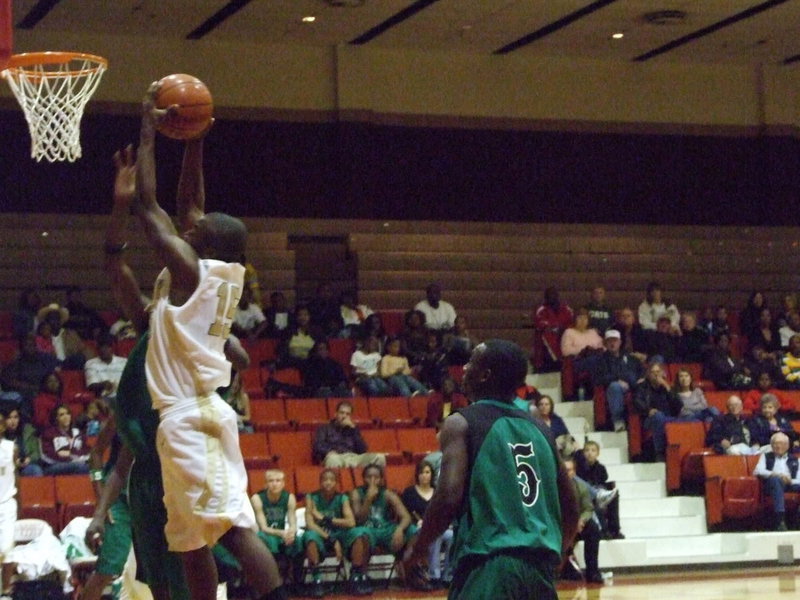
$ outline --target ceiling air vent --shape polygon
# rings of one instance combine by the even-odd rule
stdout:
[[[659,10],[645,13],[641,16],[641,20],[646,23],[657,26],[679,25],[685,22],[687,17],[687,13],[680,10]]]

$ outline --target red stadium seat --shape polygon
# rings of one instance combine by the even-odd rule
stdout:
[[[414,484],[416,466],[412,464],[402,464],[400,465],[387,465],[385,473],[386,484],[387,488],[391,489],[400,494],[406,488]]]
[[[239,435],[239,443],[245,465],[247,469],[265,469],[274,465],[274,460],[268,442],[266,434],[262,432],[252,433],[253,434],[243,433]]]
[[[4,340],[8,339],[13,341],[14,337],[13,328],[13,315],[12,311],[2,310],[0,313],[0,339]],[[14,339],[15,345],[16,345],[16,341]]]
[[[251,366],[255,367],[260,366],[265,363],[274,363],[277,359],[277,349],[278,341],[273,339],[267,339],[265,338],[252,341],[246,340],[242,340],[242,345],[247,352],[250,358]]]
[[[19,347],[19,342],[15,340],[2,339],[4,340],[0,340],[0,365],[3,366],[13,361],[17,355]]]
[[[375,429],[362,431],[362,436],[367,446],[369,452],[374,452],[386,454],[387,463],[395,464],[399,464],[403,462],[403,455],[399,447],[396,433],[394,429]]]
[[[375,422],[385,427],[407,427],[414,424],[414,420],[411,416],[407,397],[397,396],[399,397],[369,397],[368,402],[370,415]]]
[[[65,526],[74,518],[78,516],[91,517],[94,511],[96,500],[93,486],[87,475],[59,475],[55,477],[55,488],[56,500],[58,504],[61,524],[59,530]]]
[[[325,424],[329,421],[325,400],[320,398],[305,398],[301,399],[285,399],[287,419],[298,429],[312,431]]]
[[[60,531],[60,522],[55,490],[55,478],[51,476],[43,476],[41,477],[19,477],[18,484],[20,505],[19,512],[20,518],[33,518],[45,520],[50,524],[54,531]]]
[[[304,495],[317,490],[320,488],[319,477],[325,467],[314,465],[301,465],[294,468],[296,488],[299,493]],[[348,468],[334,469],[337,475],[338,487],[338,491],[346,493],[355,488],[351,470]]]
[[[701,485],[704,479],[702,456],[714,454],[713,450],[705,447],[706,428],[702,422],[696,422],[685,422],[667,423],[666,428],[667,447],[666,452],[666,465],[667,487],[668,492],[674,492],[680,489],[682,485],[687,484]]]
[[[256,431],[287,431],[293,428],[287,418],[283,400],[256,400],[250,402],[250,420],[253,427]]]
[[[297,431],[295,432],[271,432],[268,434],[271,450],[274,455],[278,465],[284,469],[301,465],[312,465],[312,433],[309,431]]]
[[[416,428],[412,429],[399,429],[396,431],[399,449],[410,461],[415,463],[422,459],[429,454],[440,449],[435,428]]]

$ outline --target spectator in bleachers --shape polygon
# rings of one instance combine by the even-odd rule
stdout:
[[[589,315],[589,326],[597,330],[599,335],[603,336],[606,330],[610,328],[612,324],[614,316],[613,311],[607,304],[605,298],[606,295],[605,288],[601,286],[597,286],[592,290],[590,301],[585,307]]]
[[[720,414],[716,407],[709,406],[702,389],[696,386],[691,374],[687,369],[680,368],[677,372],[674,383],[674,390],[682,404],[682,408],[679,414],[680,418],[707,422],[711,422],[714,418]]]
[[[711,320],[708,324],[707,330],[711,337],[716,337],[724,333],[730,336],[731,332],[728,317],[727,308],[723,305],[718,305],[714,310],[713,318]]]
[[[36,328],[36,332],[35,341],[37,350],[55,356],[55,349],[53,341],[52,329],[48,321],[41,321]]]
[[[771,451],[762,454],[752,474],[761,479],[765,496],[772,498],[772,506],[773,528],[778,531],[786,531],[785,492],[800,492],[800,471],[797,457],[789,453],[790,443],[789,439],[783,432],[776,432],[771,439]]]
[[[703,329],[697,326],[697,320],[696,313],[692,312],[684,312],[681,316],[681,335],[677,339],[677,351],[678,357],[681,362],[692,363],[702,363],[706,353],[710,347],[708,333]]]
[[[714,347],[709,353],[704,366],[704,377],[711,380],[718,389],[748,389],[752,383],[752,379],[741,361],[732,357],[730,350],[730,335],[722,334],[714,342]]]
[[[751,346],[756,344],[762,346],[767,354],[777,359],[779,353],[781,349],[781,341],[779,331],[777,326],[773,321],[770,309],[765,307],[759,312],[759,320],[754,331],[748,336],[748,340]]]
[[[547,395],[541,395],[535,402],[537,410],[536,416],[548,427],[556,443],[557,448],[562,457],[567,457],[572,455],[575,449],[575,442],[574,437],[570,434],[564,421],[560,416],[555,413],[552,398]]]
[[[682,408],[681,402],[668,383],[662,367],[659,363],[651,363],[648,367],[644,381],[637,386],[633,399],[633,406],[642,418],[643,428],[652,432],[655,451],[657,461],[664,461],[666,445],[665,425],[669,422],[675,421]]]
[[[294,324],[294,319],[292,314],[290,313],[286,299],[283,293],[278,290],[270,294],[270,305],[264,312],[265,319],[267,324],[266,328],[261,331],[261,335],[270,338],[281,339]]]
[[[379,367],[381,360],[381,354],[377,351],[378,345],[378,339],[371,337],[364,340],[361,348],[356,349],[352,355],[350,364],[353,369],[353,374],[357,386],[368,396],[389,396],[391,392],[389,385],[380,377],[379,371]]]
[[[430,427],[440,428],[443,420],[456,411],[469,405],[467,399],[462,393],[458,392],[456,382],[450,377],[445,377],[442,381],[440,391],[432,393],[428,398],[427,413],[425,422],[425,426]]]
[[[534,314],[534,327],[538,335],[534,351],[534,361],[536,367],[546,371],[559,370],[561,357],[561,338],[565,330],[573,324],[574,318],[573,310],[565,303],[561,301],[558,290],[552,286],[545,289],[543,302],[536,310]]]
[[[368,316],[374,313],[367,305],[359,303],[357,295],[355,291],[350,290],[343,292],[340,296],[340,314],[343,324],[345,337],[357,337],[362,325]]]
[[[427,346],[418,366],[417,372],[419,380],[430,389],[438,389],[443,379],[447,374],[447,357],[446,352],[442,345],[438,332],[432,330],[427,333]]]
[[[65,307],[69,312],[70,328],[76,330],[83,339],[96,339],[102,333],[106,333],[109,328],[98,312],[84,303],[82,296],[82,289],[78,286],[71,286],[66,291],[66,300]]]
[[[619,320],[611,329],[618,331],[621,337],[621,348],[624,353],[635,357],[642,361],[646,360],[646,347],[645,332],[641,326],[636,321],[634,312],[630,307],[625,307],[620,311]]]
[[[319,329],[326,338],[337,336],[344,326],[342,322],[340,307],[339,303],[335,297],[329,283],[320,283],[317,287],[315,296],[310,300],[309,305],[313,325]]]
[[[781,370],[784,380],[785,387],[792,389],[800,389],[800,334],[796,334],[790,338],[788,350],[781,359]]]
[[[588,357],[594,355],[603,350],[603,340],[597,330],[589,326],[590,322],[589,311],[585,308],[576,310],[574,324],[566,329],[563,334],[561,340],[561,353],[563,357],[570,357],[575,358],[577,363],[581,361],[585,362]],[[581,368],[576,364],[576,369]]]
[[[297,502],[295,495],[286,489],[286,474],[280,469],[268,469],[265,473],[266,487],[250,497],[258,528],[258,537],[271,552],[282,571],[282,576],[286,579],[287,563],[294,560],[302,551],[301,541],[298,535],[296,508]]]
[[[663,315],[657,319],[656,330],[645,330],[646,337],[648,361],[657,361],[663,363],[674,363],[678,361],[678,340],[671,324],[670,317]]]
[[[116,389],[128,359],[114,355],[114,338],[109,334],[103,334],[98,339],[98,356],[86,361],[84,368],[86,387],[98,397],[107,398],[116,394]]]
[[[311,351],[307,359],[300,368],[305,389],[305,394],[309,397],[350,397],[352,393],[342,366],[335,360],[330,357],[328,343],[324,341],[317,341]]]
[[[632,390],[635,386],[642,373],[642,364],[640,360],[632,355],[621,350],[621,337],[619,331],[612,329],[606,331],[604,343],[606,350],[600,357],[592,374],[592,382],[594,386],[602,386],[605,390],[606,399],[613,425],[614,431],[619,432],[627,430],[624,417],[625,409],[624,398],[626,393]]]
[[[744,417],[742,400],[739,396],[731,395],[727,402],[727,412],[715,418],[712,423],[706,437],[706,446],[712,447],[717,454],[746,455],[758,453],[759,445],[752,439],[750,421]]]
[[[231,327],[231,332],[241,339],[248,339],[253,340],[261,336],[268,329],[269,324],[260,306],[254,302],[252,289],[245,285],[242,290],[242,294],[237,307]]]
[[[64,335],[65,331],[64,326],[69,318],[69,311],[65,308],[60,306],[56,303],[52,303],[42,308],[37,312],[37,332],[38,330],[38,323],[47,322],[50,327],[51,340],[54,347],[56,358],[60,361],[64,361],[66,354]]]
[[[774,320],[777,327],[780,328],[788,324],[790,313],[798,311],[798,300],[797,295],[793,293],[790,293],[783,296],[781,308],[778,310]]]
[[[41,437],[42,461],[45,475],[89,473],[88,460],[90,451],[85,437],[78,428],[73,425],[71,412],[66,405],[61,404],[51,413],[51,426],[43,432]]]
[[[257,271],[253,265],[247,260],[246,255],[243,254],[240,258],[239,262],[243,265],[245,269],[243,282],[244,288],[250,290],[252,299],[252,302],[260,308],[263,308],[263,305],[259,280]]]
[[[86,437],[96,437],[99,433],[103,425],[108,419],[110,415],[109,405],[100,399],[94,399],[87,404],[84,412],[75,419],[75,425],[83,432]]]
[[[760,403],[760,410],[751,420],[751,434],[753,441],[761,446],[762,452],[766,450],[771,438],[774,433],[780,431],[786,434],[789,439],[792,446],[798,446],[798,436],[788,419],[779,413],[780,405],[778,398],[771,394],[767,393],[762,396]]]
[[[791,311],[786,316],[785,324],[779,329],[779,333],[781,341],[781,347],[783,350],[787,350],[789,346],[789,342],[792,336],[800,334],[800,313],[796,311]]]
[[[278,347],[278,368],[301,368],[307,359],[319,336],[317,332],[312,329],[309,310],[304,306],[298,306],[295,311],[294,320],[294,325],[286,331]]]
[[[599,519],[604,539],[624,539],[625,537],[621,532],[619,517],[619,494],[614,482],[608,482],[608,469],[599,461],[600,447],[597,441],[587,440],[582,451],[578,449],[574,454],[574,459],[577,477],[588,485],[595,508],[595,512]]]
[[[400,335],[402,341],[404,346],[404,351],[412,367],[418,365],[421,361],[426,351],[428,343],[427,329],[425,325],[425,316],[421,311],[415,310],[409,310],[404,317],[404,328]]]
[[[52,412],[63,401],[62,397],[63,385],[58,373],[54,371],[45,376],[42,380],[39,392],[33,400],[32,422],[41,432],[51,425],[50,420]]]
[[[769,374],[773,383],[777,386],[783,385],[783,378],[778,361],[772,356],[767,354],[761,345],[756,344],[751,347],[744,360],[743,365],[747,370],[754,381],[757,381],[760,374],[765,372]]]
[[[367,337],[374,336],[378,341],[378,351],[382,354],[385,352],[387,340],[387,336],[382,323],[380,315],[376,313],[371,313],[364,321],[361,326],[360,330],[357,335],[358,339],[366,339]]]
[[[468,362],[476,343],[469,332],[466,318],[462,314],[455,318],[453,331],[445,335],[443,341],[443,346],[446,353],[446,358],[448,365],[464,365]]]
[[[768,371],[763,371],[758,374],[756,381],[757,387],[747,392],[743,399],[743,404],[744,410],[752,414],[758,413],[761,408],[761,398],[766,394],[770,394],[778,399],[780,410],[790,413],[796,410],[793,401],[773,385],[773,379]]]
[[[642,328],[646,330],[655,330],[660,316],[667,316],[670,320],[670,328],[677,333],[679,329],[680,314],[676,305],[663,298],[663,291],[659,283],[655,282],[648,283],[646,291],[646,297],[639,306],[638,311],[638,321]]]
[[[113,323],[109,329],[109,333],[118,341],[125,340],[132,340],[137,338],[137,333],[133,322],[121,316],[118,320]]]
[[[584,558],[586,566],[584,578],[587,583],[603,583],[604,581],[598,567],[599,546],[601,538],[600,526],[594,512],[594,506],[590,493],[589,486],[585,483],[576,479],[576,468],[574,459],[567,459],[563,462],[567,473],[572,482],[575,495],[578,500],[580,513],[578,524],[578,539],[584,540]],[[562,575],[568,578],[581,578],[581,573],[569,573],[569,565]],[[572,548],[567,553],[572,554]]]
[[[37,291],[32,288],[27,288],[22,291],[19,299],[17,307],[12,316],[12,322],[13,334],[15,339],[20,339],[30,333],[34,333],[37,323],[37,314],[41,307],[41,299]]]
[[[324,596],[325,591],[319,570],[319,566],[327,553],[333,552],[337,557],[348,556],[355,570],[363,574],[366,570],[366,565],[369,560],[369,539],[363,529],[355,527],[355,521],[348,494],[338,493],[336,471],[326,468],[320,474],[320,489],[306,495],[306,529],[302,540],[312,577],[311,597],[320,598]]]
[[[4,434],[5,438],[13,441],[17,447],[17,470],[21,476],[43,476],[43,470],[39,463],[41,456],[40,441],[35,427],[23,420],[20,410],[16,408],[3,410],[6,426]]]
[[[385,455],[380,453],[370,453],[364,440],[358,428],[352,420],[353,406],[349,401],[343,400],[336,406],[336,416],[329,423],[318,428],[315,433],[312,445],[312,452],[314,461],[330,468],[337,468],[369,465],[374,463],[384,465],[386,461]]]
[[[407,358],[401,355],[401,344],[399,338],[391,338],[386,345],[386,353],[381,359],[379,367],[379,374],[385,381],[394,395],[409,397],[414,395],[431,393],[429,389],[421,382],[413,377]]]
[[[425,316],[426,326],[430,329],[443,333],[453,329],[455,320],[457,315],[453,306],[448,302],[441,300],[442,291],[441,286],[437,283],[430,283],[426,289],[426,298],[417,303],[414,309],[422,312]]]
[[[31,333],[20,339],[18,357],[5,367],[2,374],[2,385],[4,390],[18,391],[22,396],[21,411],[27,416],[32,415],[32,402],[40,388],[45,376],[53,372],[60,364],[56,357],[36,350],[35,335]]]
[[[740,329],[741,333],[751,340],[752,347],[752,338],[758,328],[761,310],[767,306],[767,301],[765,295],[760,290],[754,290],[750,295],[746,306],[741,312],[739,316]]]
[[[62,330],[64,346],[65,357],[61,364],[61,368],[65,370],[83,370],[85,365],[86,361],[96,356],[96,352],[80,335],[77,330],[70,328],[70,322],[67,322]]]
[[[436,485],[434,467],[424,460],[417,464],[415,471],[415,484],[406,488],[401,495],[401,500],[418,528],[422,527],[425,512],[429,504]],[[453,577],[450,566],[450,550],[453,540],[453,530],[451,526],[431,544],[428,556],[428,575],[431,585],[437,587],[441,585],[448,586]],[[442,551],[444,555],[444,561],[442,561]]]

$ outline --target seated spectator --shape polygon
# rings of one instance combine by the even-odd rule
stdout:
[[[598,567],[599,546],[601,538],[600,526],[594,512],[594,505],[590,494],[589,485],[576,479],[576,468],[574,459],[566,459],[563,466],[572,482],[574,492],[578,502],[580,512],[578,526],[578,539],[584,540],[584,558],[586,567],[584,576],[579,573],[565,573],[566,578],[583,578],[588,583],[603,583],[604,581]],[[571,547],[567,552],[569,556],[572,552]]]
[[[13,334],[15,339],[20,339],[29,334],[35,333],[38,322],[37,315],[41,307],[41,299],[37,291],[32,288],[26,288],[21,292],[17,307],[12,316],[12,322]]]
[[[619,517],[619,496],[614,483],[608,481],[608,473],[606,467],[599,461],[600,447],[596,441],[589,440],[585,442],[583,450],[575,452],[574,459],[576,470],[576,476],[586,483],[589,487],[595,507],[595,511],[600,519],[603,536],[607,539],[624,539],[625,537],[621,532]]]
[[[751,293],[746,306],[740,313],[739,317],[740,331],[744,335],[750,340],[752,345],[752,339],[758,327],[760,319],[760,314],[763,308],[767,307],[767,301],[765,295],[760,291],[756,290]]]
[[[711,426],[706,436],[706,446],[712,447],[717,454],[743,455],[756,454],[759,450],[759,444],[751,437],[751,424],[743,415],[743,404],[740,396],[732,395],[727,402],[727,412],[717,417],[712,421]]]
[[[451,414],[458,410],[467,406],[468,402],[465,396],[457,391],[456,382],[450,377],[445,377],[442,382],[440,391],[432,393],[429,397],[427,408],[427,414],[425,422],[425,427],[434,427],[440,429],[442,422]]]
[[[353,395],[343,369],[339,363],[330,357],[328,343],[324,341],[317,341],[308,357],[301,367],[301,371],[306,395],[310,397],[326,398],[331,397],[348,397]]]
[[[387,552],[397,555],[402,555],[406,547],[414,543],[417,533],[417,528],[412,522],[411,516],[396,493],[386,487],[383,465],[369,464],[364,467],[362,474],[364,484],[354,489],[350,494],[351,503],[357,526],[364,527],[369,539],[370,552],[380,548]],[[371,588],[365,574],[353,568],[349,585],[365,592]]]
[[[63,361],[66,357],[66,353],[64,343],[64,326],[69,318],[69,311],[65,308],[61,307],[56,303],[52,303],[40,309],[37,315],[37,332],[38,330],[38,324],[42,322],[47,322],[50,327],[50,339],[53,345],[56,357],[59,361]]]
[[[417,303],[414,309],[422,312],[425,316],[425,321],[428,328],[439,332],[444,333],[453,329],[456,317],[456,312],[453,306],[448,302],[441,300],[441,286],[436,283],[431,283],[426,289],[426,299]]]
[[[548,371],[560,369],[561,351],[560,340],[565,330],[573,324],[574,316],[572,309],[565,303],[561,302],[558,291],[555,287],[548,287],[544,293],[544,302],[536,310],[534,314],[534,325],[537,335],[534,351],[534,363],[537,368]]]
[[[34,426],[23,421],[20,411],[15,408],[3,412],[6,424],[4,435],[5,439],[11,440],[16,444],[17,452],[17,470],[21,476],[43,476],[43,470],[39,463],[41,456],[40,442],[39,437]]]
[[[54,409],[62,403],[63,384],[59,375],[55,370],[45,376],[42,380],[40,390],[33,400],[32,422],[41,432],[51,425],[51,416]]]
[[[765,496],[772,499],[772,510],[773,526],[776,531],[786,531],[785,492],[800,492],[800,473],[798,467],[798,458],[789,453],[790,443],[789,439],[783,432],[776,432],[771,439],[771,451],[762,454],[752,474],[761,479]]]
[[[66,291],[66,300],[65,307],[69,313],[70,328],[76,331],[84,339],[97,339],[100,334],[105,334],[108,330],[108,326],[98,312],[84,303],[82,295],[82,289],[78,286],[71,286]]]
[[[796,293],[790,293],[783,296],[782,302],[780,310],[778,310],[774,320],[776,325],[779,329],[785,326],[789,323],[789,315],[793,312],[798,312],[798,299]]]
[[[258,527],[258,536],[275,558],[279,565],[284,565],[302,553],[301,540],[298,536],[298,529],[296,511],[296,498],[294,494],[286,490],[285,473],[278,469],[268,469],[265,474],[266,487],[260,491],[252,495],[250,499]]]
[[[800,313],[793,311],[786,315],[786,324],[781,327],[779,331],[781,342],[781,346],[783,350],[787,350],[789,347],[789,340],[795,335],[800,334]]]
[[[728,318],[727,308],[723,305],[718,305],[715,309],[713,319],[709,322],[707,330],[711,337],[716,337],[722,334],[730,335],[731,333]]]
[[[469,360],[476,344],[475,340],[471,336],[469,332],[466,318],[460,315],[455,318],[453,331],[445,335],[443,342],[443,346],[446,353],[446,362],[450,365],[465,365]]]
[[[309,301],[309,308],[313,326],[322,332],[322,336],[326,338],[336,337],[344,326],[341,317],[340,305],[335,296],[329,283],[320,283],[316,290],[316,295]]]
[[[711,380],[719,390],[731,389],[747,389],[752,383],[752,379],[740,360],[733,358],[730,351],[730,337],[724,333],[716,339],[713,348],[707,357],[704,367],[704,377]]]
[[[679,329],[680,313],[675,305],[667,300],[663,299],[663,293],[660,284],[656,282],[650,282],[647,287],[645,300],[640,305],[638,309],[638,321],[642,328],[646,330],[655,330],[656,328],[658,319],[663,316],[667,316],[670,321],[670,329],[677,333]]]
[[[683,405],[679,415],[683,419],[695,420],[709,422],[715,417],[720,414],[717,408],[709,405],[701,388],[695,386],[691,373],[687,370],[682,368],[677,371],[674,383],[674,390]]]
[[[645,330],[648,360],[664,363],[674,363],[678,361],[677,342],[677,338],[671,327],[671,322],[669,316],[662,316],[657,319],[656,330]]]
[[[379,370],[380,375],[388,385],[394,395],[407,397],[420,394],[428,394],[430,390],[426,386],[411,375],[411,369],[406,358],[400,354],[401,348],[400,339],[393,338],[388,341],[385,354],[380,361]]]
[[[589,315],[589,327],[596,329],[599,335],[603,336],[607,330],[611,327],[613,319],[613,311],[607,304],[605,299],[606,293],[604,287],[598,286],[592,290],[590,302],[585,307]]]
[[[121,316],[109,329],[109,332],[117,341],[135,339],[137,338],[137,333],[133,322]]]
[[[270,305],[264,312],[266,327],[260,331],[260,335],[269,338],[282,339],[289,329],[294,326],[294,319],[289,310],[287,302],[283,293],[278,290],[270,294]]]
[[[353,375],[357,386],[368,396],[388,396],[391,392],[390,388],[386,382],[380,377],[379,370],[379,366],[382,358],[380,354],[377,350],[378,346],[378,339],[371,337],[364,340],[361,348],[356,349],[351,358],[350,364],[353,369]]]
[[[320,489],[306,495],[306,528],[302,540],[313,581],[311,592],[312,597],[321,598],[325,593],[319,568],[327,553],[333,552],[339,560],[343,556],[349,557],[354,571],[362,574],[366,573],[366,565],[369,560],[369,539],[364,529],[355,527],[355,521],[348,494],[338,493],[336,471],[326,468],[320,474]],[[359,587],[366,587],[367,581],[365,576],[358,579]]]
[[[95,357],[96,353],[92,346],[88,345],[85,341],[79,334],[77,330],[71,328],[71,323],[69,320],[62,329],[65,357],[61,364],[62,370],[83,370],[87,360]]]
[[[365,319],[357,336],[360,339],[366,339],[367,337],[374,336],[378,341],[378,352],[384,354],[386,348],[387,336],[382,323],[380,315],[376,313],[372,313]]]
[[[771,356],[777,359],[779,353],[781,349],[781,341],[779,331],[777,325],[773,321],[770,309],[765,307],[759,314],[759,320],[755,329],[748,337],[749,345],[761,345],[764,349],[766,354]]]
[[[744,410],[752,414],[758,413],[761,408],[761,398],[766,394],[770,394],[778,399],[780,410],[787,412],[794,412],[796,409],[793,401],[780,391],[774,387],[772,378],[769,372],[763,371],[758,375],[756,388],[748,391],[743,400],[743,404]]]
[[[125,358],[114,355],[114,338],[109,334],[102,334],[98,340],[98,357],[87,360],[84,366],[84,370],[87,388],[99,397],[106,398],[115,395],[120,378],[127,362]]]
[[[35,338],[37,350],[55,356],[55,349],[53,340],[52,330],[49,321],[41,321],[36,328],[36,336]]]
[[[71,413],[67,405],[61,404],[52,412],[51,426],[43,432],[41,437],[42,461],[45,475],[89,473],[88,462],[90,450],[86,442],[86,438],[77,427],[73,426]]]
[[[794,336],[790,339],[788,351],[784,354],[781,360],[781,370],[784,380],[786,388],[793,389],[800,389],[800,334]]]
[[[633,407],[643,419],[643,428],[652,432],[657,461],[664,461],[666,443],[665,425],[669,422],[675,421],[682,408],[681,401],[669,386],[661,365],[657,363],[651,363],[647,370],[645,379],[636,389],[633,399]]]
[[[626,307],[620,310],[619,321],[612,326],[613,329],[619,332],[621,341],[621,351],[638,359],[643,362],[647,359],[645,332],[640,325],[636,323],[633,309]]]
[[[401,500],[412,518],[418,529],[422,527],[424,516],[435,489],[435,478],[433,466],[424,460],[417,464],[415,472],[415,484],[406,488],[401,495]],[[453,538],[453,530],[451,526],[430,545],[428,556],[428,579],[433,586],[438,587],[442,584],[448,585],[452,579],[449,556]],[[444,561],[442,561],[442,553],[444,553]]]
[[[562,457],[572,456],[575,449],[575,439],[569,432],[563,419],[554,412],[553,402],[551,397],[547,395],[541,395],[535,402],[537,410],[537,416],[550,430],[556,443],[556,446]]]
[[[345,337],[357,337],[362,325],[368,316],[374,313],[367,305],[358,303],[357,293],[351,290],[343,292],[340,296],[340,315],[344,326]]]
[[[406,313],[404,317],[404,328],[400,335],[400,338],[403,344],[405,353],[412,367],[420,364],[428,346],[428,333],[425,323],[425,316],[421,311],[411,310]]]
[[[94,399],[87,404],[85,412],[79,415],[75,420],[75,426],[79,428],[86,437],[96,437],[99,433],[104,423],[108,420],[110,413],[108,405],[100,399]]]
[[[589,327],[589,313],[587,309],[581,307],[575,314],[575,321],[573,326],[567,328],[564,332],[561,339],[561,353],[563,357],[572,357],[579,360],[583,359],[603,349],[603,341],[596,329]]]
[[[606,350],[599,358],[592,374],[592,382],[594,386],[602,386],[605,390],[606,399],[615,432],[626,431],[625,417],[625,405],[624,400],[625,394],[634,388],[642,372],[642,363],[632,355],[621,350],[621,337],[619,331],[613,329],[606,331],[604,342]]]
[[[697,326],[697,320],[695,312],[684,312],[681,316],[681,334],[677,339],[677,352],[678,358],[681,362],[692,363],[703,363],[705,354],[710,347],[710,337],[706,331]]]
[[[447,374],[447,357],[446,352],[442,346],[439,334],[435,331],[429,331],[427,334],[427,347],[419,362],[417,370],[419,379],[428,389],[438,389],[443,379]]]
[[[380,453],[369,453],[367,447],[359,430],[352,420],[353,407],[350,402],[343,400],[336,406],[336,416],[329,423],[318,428],[315,433],[312,445],[312,453],[315,462],[331,468],[362,466],[372,464],[385,464],[386,460],[385,455]]]
[[[756,381],[761,373],[766,372],[769,374],[774,384],[779,386],[783,384],[783,378],[779,363],[774,356],[768,355],[764,350],[763,346],[757,344],[751,346],[749,351],[743,362],[744,367],[754,381]]]
[[[260,306],[254,302],[253,293],[252,289],[245,285],[242,290],[242,294],[234,316],[234,320],[231,324],[231,332],[241,339],[248,339],[253,340],[263,335],[270,326]]]
[[[750,428],[752,441],[760,446],[762,451],[766,450],[773,434],[780,431],[786,434],[789,439],[792,446],[797,446],[798,435],[794,430],[787,418],[778,413],[780,407],[778,398],[768,393],[762,396],[760,404],[760,411],[751,420],[751,424]]]
[[[19,352],[16,358],[3,369],[2,376],[2,386],[5,391],[16,391],[22,395],[21,411],[26,416],[32,416],[32,405],[33,399],[38,393],[45,376],[53,372],[60,364],[56,357],[36,350],[35,335],[31,333],[19,340]]]
[[[309,310],[303,306],[298,306],[295,311],[295,315],[293,320],[295,324],[286,331],[277,350],[279,368],[301,368],[308,357],[317,340],[318,334],[312,330]]]

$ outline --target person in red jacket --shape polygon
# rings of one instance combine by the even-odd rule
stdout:
[[[537,368],[544,370],[556,370],[560,369],[561,353],[560,340],[564,331],[573,324],[574,318],[573,310],[565,303],[561,302],[556,288],[551,286],[544,291],[544,302],[536,310],[534,314],[534,327],[536,331],[534,345],[534,363]]]

